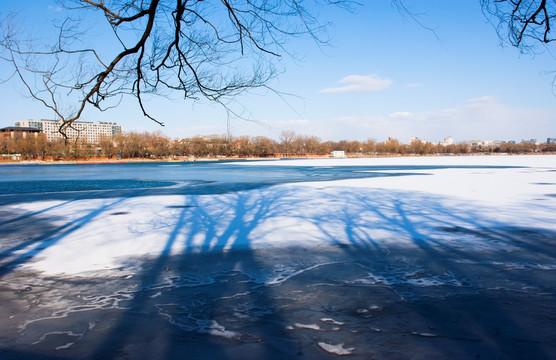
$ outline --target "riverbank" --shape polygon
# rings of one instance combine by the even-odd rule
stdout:
[[[20,164],[35,165],[74,164],[81,165],[134,163],[141,162],[149,163],[164,162],[209,162],[252,161],[291,160],[345,158],[354,159],[377,158],[396,158],[445,157],[504,156],[514,157],[519,156],[556,155],[556,152],[546,152],[544,153],[525,153],[521,154],[497,153],[478,153],[456,154],[430,154],[426,155],[410,154],[387,154],[365,155],[348,155],[341,157],[334,157],[330,155],[326,155],[296,156],[297,155],[270,157],[226,157],[222,156],[216,157],[193,157],[189,156],[177,157],[145,158],[124,158],[88,157],[68,157],[58,160],[50,159],[46,160],[40,159],[10,160],[0,159],[0,165]]]

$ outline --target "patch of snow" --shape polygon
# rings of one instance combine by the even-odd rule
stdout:
[[[342,325],[346,324],[344,322],[340,322],[335,320],[331,318],[321,318],[320,320],[323,322],[327,322],[331,323],[335,325]]]
[[[150,296],[150,298],[154,298],[158,297],[162,295],[162,293],[163,292],[159,291],[154,294]]]
[[[320,326],[316,324],[305,324],[295,323],[294,325],[298,328],[302,329],[306,329],[318,331],[321,330]]]
[[[226,330],[227,329],[216,321],[212,320],[210,321],[202,321],[202,323],[206,323],[199,329],[199,332],[215,336],[222,337],[229,339],[240,339],[240,334],[236,332],[232,331]]]
[[[318,344],[321,348],[329,353],[337,355],[351,355],[354,350],[354,348],[344,348],[344,344],[343,343],[336,345],[329,344],[324,342],[319,342]]]
[[[422,332],[411,332],[412,335],[426,337],[435,337],[439,336],[437,334]]]
[[[45,340],[47,336],[54,335],[66,335],[69,337],[76,337],[80,340],[83,336],[83,334],[78,334],[74,333],[71,331],[52,331],[54,332],[49,332],[44,334],[36,341],[31,343],[31,345],[35,345],[40,343]],[[61,349],[66,349],[68,348],[76,342],[72,342],[70,343],[69,343],[59,347]],[[54,349],[58,351],[58,348]]]
[[[70,342],[64,345],[60,346],[59,346],[53,349],[56,350],[54,351],[69,349],[74,343],[72,342]]]

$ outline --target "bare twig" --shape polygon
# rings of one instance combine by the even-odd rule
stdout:
[[[211,2],[199,0],[57,0],[67,15],[58,27],[58,34],[51,45],[36,46],[36,42],[20,39],[9,20],[3,20],[0,46],[6,54],[0,56],[13,66],[15,75],[19,78],[32,98],[40,102],[55,113],[57,118],[62,120],[61,133],[71,127],[72,123],[80,118],[88,105],[103,111],[115,106],[111,99],[117,98],[116,106],[124,95],[134,96],[144,116],[162,125],[147,109],[143,94],[168,95],[167,91],[181,93],[186,100],[204,98],[228,107],[229,100],[249,89],[268,86],[268,82],[275,76],[274,60],[287,50],[284,45],[289,38],[306,34],[319,42],[324,28],[311,13],[320,2],[348,8],[356,3],[349,0],[250,0],[242,1],[222,0]],[[110,45],[99,44],[98,40],[89,37],[93,28],[89,19],[95,15],[99,16],[111,31],[104,34]],[[229,108],[228,114],[236,114]]]

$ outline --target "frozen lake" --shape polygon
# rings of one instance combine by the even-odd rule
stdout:
[[[415,175],[415,171],[447,169],[483,169],[508,167],[503,165],[452,165],[448,164],[436,165],[387,165],[352,165],[343,161],[328,160],[328,166],[303,166],[296,160],[281,160],[279,161],[249,161],[249,166],[244,162],[151,162],[75,165],[12,165],[0,167],[0,195],[50,193],[52,197],[62,196],[54,193],[101,190],[125,190],[165,188],[170,187],[175,190],[158,189],[149,193],[174,193],[179,194],[200,192],[222,192],[231,187],[235,190],[239,187],[251,188],[295,182],[342,180],[386,176]],[[81,194],[65,195],[75,197]]]
[[[78,165],[0,166],[0,359],[104,358],[125,359],[179,358],[244,359],[320,359],[346,356],[363,359],[465,359],[472,358],[553,359],[556,355],[556,183],[556,156],[493,156],[221,162]]]

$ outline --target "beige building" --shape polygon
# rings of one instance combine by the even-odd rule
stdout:
[[[118,134],[123,134],[124,131],[123,126],[115,123],[105,122],[93,122],[75,121],[66,131],[66,135],[71,139],[76,139],[78,138],[94,144],[98,143],[102,136],[110,136]],[[62,120],[22,120],[15,123],[16,127],[30,127],[38,129],[46,135],[48,141],[54,141],[63,138],[62,134],[60,134],[58,130],[62,124]]]

